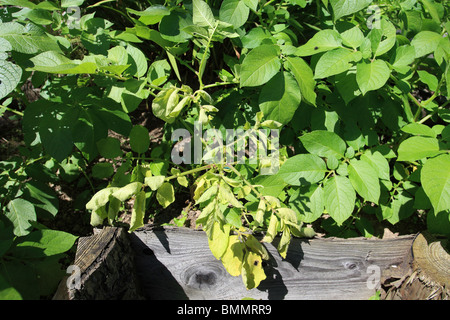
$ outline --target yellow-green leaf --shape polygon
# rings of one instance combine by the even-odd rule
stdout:
[[[146,199],[145,195],[145,191],[141,190],[136,196],[133,207],[131,217],[129,233],[143,226],[144,225],[145,205]]]
[[[260,282],[266,278],[262,265],[262,261],[261,257],[257,254],[252,252],[248,252],[245,257],[242,269],[242,278],[245,285],[247,289],[251,289],[255,288],[259,286]]]
[[[173,186],[169,183],[165,181],[159,188],[156,196],[157,200],[163,208],[165,208],[175,201],[175,198]]]
[[[221,224],[216,221],[213,226],[212,231],[210,234],[211,238],[208,239],[209,246],[211,251],[218,261],[224,254],[228,247],[228,242],[230,234],[230,225],[225,225],[221,226]]]
[[[244,255],[244,244],[240,242],[239,237],[235,235],[232,235],[229,237],[227,249],[221,258],[222,263],[229,274],[233,276],[238,276],[241,274]]]

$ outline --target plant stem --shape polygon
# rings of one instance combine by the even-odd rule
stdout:
[[[263,200],[264,198],[262,194],[249,182],[240,174],[240,172],[235,169],[231,164],[232,163],[227,163],[227,166],[238,176],[243,180],[246,185],[250,187],[250,188],[257,196],[259,198]]]
[[[237,84],[236,82],[220,82],[222,83],[217,82],[213,84],[205,85],[204,84],[203,89],[206,89],[215,87],[228,85]]]
[[[208,170],[212,168],[213,168],[214,165],[210,164],[209,165],[203,166],[198,168],[183,172],[183,173],[176,174],[172,176],[165,178],[165,181],[169,181],[177,178],[180,177],[188,175],[202,171]]]
[[[203,55],[199,66],[199,70],[197,73],[199,80],[199,87],[201,91],[204,87],[202,80],[203,75],[206,64],[207,58],[206,58],[208,54],[213,35],[214,35],[216,30],[218,26],[218,24],[217,22],[213,30],[212,31],[207,43],[204,54]]]
[[[6,106],[0,105],[0,108],[4,108],[6,110],[14,113],[18,115],[23,117],[25,115],[22,112],[12,109]]]

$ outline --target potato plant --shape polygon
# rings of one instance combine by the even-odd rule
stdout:
[[[431,0],[380,1],[364,0],[302,0],[146,1],[2,1],[0,28],[0,112],[20,117],[25,144],[17,157],[0,162],[1,199],[0,296],[8,298],[39,298],[50,290],[33,293],[18,278],[29,269],[30,260],[57,268],[57,258],[74,244],[75,236],[47,228],[41,221],[59,214],[56,196],[48,184],[60,180],[79,183],[79,201],[90,213],[91,226],[115,225],[126,208],[130,208],[130,233],[144,225],[150,212],[173,206],[180,193],[190,193],[191,205],[202,212],[195,222],[206,232],[212,253],[232,276],[241,276],[247,289],[255,288],[266,278],[263,261],[270,258],[263,244],[275,241],[281,257],[287,258],[291,237],[312,237],[318,227],[328,235],[343,237],[379,236],[378,227],[416,220],[425,220],[428,231],[446,236],[450,235],[450,115],[448,105],[450,86],[449,4],[445,1]],[[144,109],[150,118],[162,121],[164,134],[159,145],[151,144],[148,127],[132,123],[133,112]],[[21,89],[26,82],[39,89],[39,99],[30,99]],[[131,151],[126,152],[117,134],[126,138]],[[34,267],[35,282],[45,272]],[[225,140],[230,129],[241,134]]]

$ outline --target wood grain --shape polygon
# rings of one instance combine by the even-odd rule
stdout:
[[[202,300],[241,299],[247,297],[256,299],[293,300],[320,299],[367,299],[375,294],[375,287],[379,281],[405,272],[411,262],[411,246],[415,236],[404,236],[389,240],[347,239],[315,239],[309,240],[293,239],[290,246],[286,259],[282,259],[277,252],[276,247],[278,243],[265,244],[270,256],[265,268],[267,277],[257,289],[247,290],[242,282],[241,277],[233,277],[227,273],[220,261],[216,260],[209,250],[207,238],[204,232],[181,228],[148,229],[143,228],[130,235],[131,244],[135,253],[136,272],[143,292],[147,299],[183,299]],[[378,270],[382,278],[376,276]]]

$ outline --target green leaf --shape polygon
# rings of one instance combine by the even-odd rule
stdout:
[[[126,71],[130,73],[130,74],[139,78],[143,76],[147,73],[148,63],[147,65],[147,60],[143,52],[135,47],[129,44],[128,45],[126,49],[126,50],[129,55],[129,59],[127,63],[131,65]]]
[[[390,168],[389,164],[387,160],[379,151],[375,151],[374,153],[368,150],[361,156],[361,160],[366,162],[372,166],[375,170],[377,173],[379,178],[382,179],[386,180],[390,180]]]
[[[0,300],[21,300],[23,299],[21,295],[18,291],[18,290],[11,286],[11,285],[3,276],[1,272],[0,275]]]
[[[414,136],[402,142],[399,147],[398,152],[398,161],[406,161],[410,162],[423,159],[423,158],[435,156],[439,153],[439,144],[438,140],[434,138],[426,137]]]
[[[342,225],[344,221],[345,221],[351,216],[355,206],[356,194],[354,189],[349,179],[345,177],[339,176],[335,176],[326,182],[324,189],[325,207],[331,217],[335,220],[338,225]]]
[[[164,182],[165,178],[165,176],[153,176],[149,177],[146,177],[145,180],[145,184],[149,186],[153,191],[155,191],[160,187],[161,187]]]
[[[287,72],[280,72],[272,78],[269,82],[265,84],[261,91],[259,98],[259,105],[261,110],[264,114],[264,118],[268,120],[273,120],[283,124],[288,124],[292,119],[301,102],[301,96],[300,89],[296,80]]]
[[[61,231],[46,229],[34,231],[19,240],[20,241],[12,251],[13,255],[18,258],[25,258],[30,259],[46,257],[66,252],[67,251],[72,248],[77,237],[68,233]]]
[[[277,175],[283,179],[287,184],[294,186],[299,186],[307,184],[313,184],[322,180],[324,177],[327,170],[325,162],[320,158],[313,154],[301,154],[290,158],[284,162],[279,171]]]
[[[307,223],[311,223],[315,221],[320,218],[324,211],[325,204],[324,203],[324,195],[322,187],[318,185],[311,185],[305,189],[303,188],[300,189],[297,197],[289,202],[291,208],[296,211],[300,214],[300,221]]]
[[[146,201],[146,195],[144,190],[140,190],[142,191],[138,192],[135,198],[133,207],[131,212],[131,216],[129,232],[131,232],[143,226],[144,226],[145,205]]]
[[[355,159],[351,159],[348,169],[349,178],[353,186],[359,195],[366,201],[372,202],[378,204],[380,196],[381,191],[377,171],[368,163],[364,161],[359,161]]]
[[[416,52],[415,58],[419,58],[434,52],[438,48],[439,44],[443,37],[439,34],[431,31],[422,31],[415,36],[410,44],[415,48],[415,54]]]
[[[14,90],[20,81],[22,74],[22,69],[18,66],[8,61],[0,60],[0,99],[2,99]]]
[[[429,137],[436,138],[437,135],[435,131],[431,128],[426,125],[418,123],[411,123],[400,129],[404,132],[414,135]]]
[[[450,215],[448,211],[442,211],[437,214],[433,212],[429,212],[427,215],[427,228],[430,233],[434,234],[438,234],[445,235],[448,237],[450,236]]]
[[[355,52],[347,49],[339,48],[334,50],[326,52],[318,61],[315,70],[315,78],[320,79],[325,78],[342,73],[348,70],[353,66],[352,62],[357,62],[362,59],[362,55],[360,51]]]
[[[193,9],[193,23],[198,26],[203,27],[207,27],[210,29],[214,29],[215,27],[215,19],[210,7],[208,5],[205,1],[201,0],[194,0],[192,1]]]
[[[332,7],[334,15],[334,21],[336,21],[341,18],[348,15],[355,13],[365,8],[371,4],[373,0],[329,0],[330,3]]]
[[[140,154],[143,154],[148,151],[150,144],[149,132],[148,129],[140,125],[135,125],[132,129],[129,136],[130,138],[130,145],[132,150]]]
[[[416,57],[416,52],[414,47],[409,45],[405,45],[405,46],[398,47],[396,50],[395,61],[394,59],[393,67],[398,70],[402,70],[399,68],[411,65],[414,61]]]
[[[342,41],[344,45],[351,47],[354,49],[356,49],[360,47],[364,41],[364,35],[362,31],[360,30],[359,26],[356,26],[342,33],[341,34]]]
[[[316,81],[314,79],[314,74],[312,70],[308,64],[301,58],[297,57],[286,57],[287,65],[288,70],[293,74],[297,82],[300,87],[300,91],[302,96],[304,100],[311,104],[315,106],[316,104],[316,98],[317,96],[315,92]]]
[[[18,198],[11,201],[7,204],[7,209],[5,213],[6,217],[11,221],[14,227],[13,233],[17,236],[24,236],[30,233],[29,229],[31,226],[31,222],[35,222],[37,218],[36,215],[35,209],[32,203],[26,200]]]
[[[109,137],[99,140],[96,145],[101,156],[106,158],[109,159],[113,159],[122,155],[123,153],[120,146],[120,142],[118,139],[110,137]]]
[[[165,181],[158,189],[156,197],[160,205],[164,208],[168,207],[169,205],[175,201],[175,196],[173,187],[170,183],[166,182]]]
[[[235,28],[239,28],[244,25],[248,18],[250,9],[245,5],[244,1],[236,0],[224,0],[220,6],[219,15],[219,19],[230,24]]]
[[[212,230],[209,238],[208,236],[208,241],[209,247],[215,258],[219,260],[223,256],[227,249],[230,235],[230,229],[231,229],[230,225],[222,225],[216,221],[213,225]]]
[[[424,190],[431,202],[436,213],[450,209],[450,154],[444,154],[426,161],[421,171],[421,182]]]
[[[438,79],[435,75],[431,74],[428,72],[424,70],[417,71],[420,81],[428,86],[429,89],[434,92],[435,91],[438,89],[439,80]]]
[[[84,3],[85,0],[61,0],[61,7],[64,8],[80,6]]]
[[[356,79],[360,89],[364,96],[368,91],[377,90],[384,86],[388,80],[390,76],[390,70],[387,64],[382,60],[375,60],[370,62],[364,61],[359,62],[357,66],[357,70]]]
[[[172,10],[170,15],[163,17],[159,25],[160,37],[161,35],[162,39],[177,43],[182,43],[188,41],[192,36],[188,33],[183,30],[185,28],[193,24],[192,20],[192,16],[187,12],[175,10]],[[152,33],[151,38],[157,37],[155,33]],[[158,39],[159,43],[163,44],[165,43]]]
[[[125,9],[130,13],[141,17],[138,20],[146,25],[152,25],[160,22],[164,16],[169,15],[170,15],[170,10],[164,6],[160,5],[153,5],[143,10],[145,11],[138,11],[128,8]]]
[[[387,206],[387,211],[382,214],[387,216],[386,220],[393,224],[393,225],[411,216],[414,211],[413,207],[414,203],[414,199],[404,190],[401,190],[394,198],[389,208]]]
[[[318,32],[305,44],[301,46],[296,50],[295,55],[302,57],[303,56],[309,56],[323,52],[329,51],[337,48],[342,47],[342,40],[340,35],[337,31],[330,29],[325,29],[327,30],[322,30]]]
[[[111,177],[114,173],[114,168],[112,163],[105,162],[103,163],[96,163],[92,168],[92,175],[94,178],[101,179],[107,178]]]
[[[307,151],[318,156],[327,158],[330,157],[335,157],[339,159],[343,158],[347,149],[345,141],[336,134],[337,133],[327,131],[317,130],[310,133],[304,135],[300,137],[301,142]]]
[[[48,73],[67,74],[92,74],[97,72],[97,65],[92,62],[83,62],[79,60],[70,60],[65,56],[57,52],[53,51],[46,51],[30,59],[34,65],[30,70],[39,71]]]
[[[389,21],[385,19],[381,19],[381,29],[379,30],[381,34],[380,41],[375,45],[376,49],[372,48],[374,53],[374,57],[380,56],[386,53],[393,48],[396,42],[396,35],[397,37],[396,31],[397,31],[394,25]]]
[[[281,67],[281,63],[279,57],[280,52],[278,46],[274,45],[261,45],[250,52],[245,58],[241,65],[240,82],[240,87],[253,87],[265,84],[277,74]]]
[[[44,51],[61,51],[57,42],[48,36],[42,29],[35,25],[29,24],[24,26],[16,22],[7,22],[5,23],[0,23],[0,38],[3,38],[9,42],[13,51],[28,54],[33,54]]]

